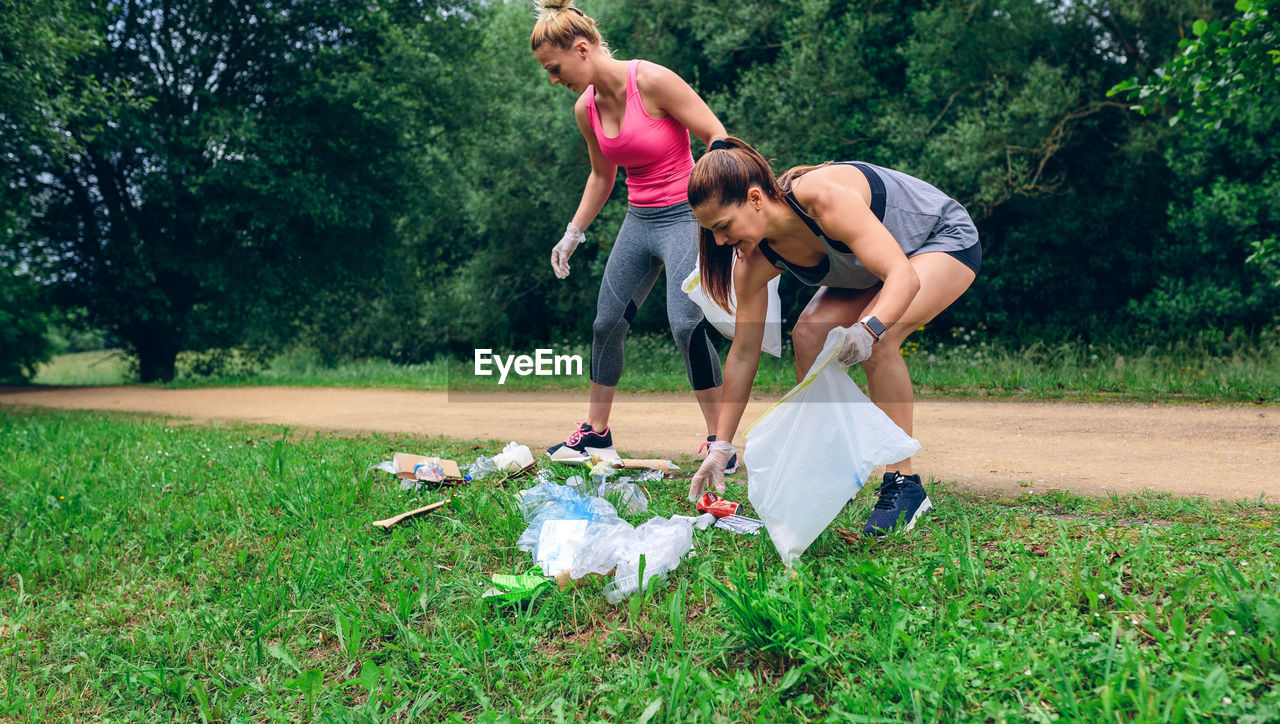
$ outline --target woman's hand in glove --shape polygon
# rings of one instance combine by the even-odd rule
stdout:
[[[585,234],[571,222],[567,226],[564,236],[553,248],[551,255],[551,264],[553,271],[558,278],[563,279],[569,275],[570,269],[568,263],[569,258],[577,247],[585,238]]]
[[[839,350],[836,356],[837,362],[847,367],[861,363],[870,357],[873,345],[876,340],[869,330],[860,322],[841,329],[841,341]]]
[[[707,489],[713,486],[718,493],[723,493],[725,489],[724,477],[726,467],[733,456],[737,455],[738,449],[728,441],[713,441],[710,446],[709,453],[694,476],[690,487],[689,496],[690,502],[696,502]]]

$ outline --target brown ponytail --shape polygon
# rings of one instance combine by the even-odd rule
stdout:
[[[746,142],[732,136],[712,142],[712,148],[695,163],[688,186],[688,199],[691,207],[696,208],[707,203],[716,203],[725,206],[739,206],[746,203],[748,189],[758,186],[767,198],[777,201],[783,198],[784,191],[773,174],[767,160]],[[699,260],[702,285],[709,298],[730,312],[729,294],[731,290],[734,248],[716,245],[711,230],[702,228],[699,239]]]
[[[565,50],[570,49],[577,38],[582,38],[609,52],[609,48],[598,29],[594,20],[574,6],[574,0],[535,0],[537,18],[530,38],[531,50],[536,51],[545,44],[550,43],[554,46]]]

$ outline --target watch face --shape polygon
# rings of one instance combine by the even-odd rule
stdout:
[[[866,319],[866,323],[873,333],[878,337],[882,336],[886,329],[885,325],[877,318],[873,316]]]

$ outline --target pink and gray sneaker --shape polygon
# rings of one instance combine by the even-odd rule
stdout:
[[[705,457],[705,453],[709,450],[711,443],[716,441],[717,437],[715,434],[707,435],[706,441],[700,447],[697,454]],[[738,466],[738,457],[735,453],[730,459],[724,471],[726,475],[736,473]]]
[[[608,449],[613,447],[611,432],[607,426],[603,432],[596,432],[588,422],[582,422],[568,437],[564,442],[555,445],[547,449],[547,455],[552,455],[562,448],[567,448],[583,453],[587,447]]]

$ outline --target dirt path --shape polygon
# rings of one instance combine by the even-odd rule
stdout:
[[[916,404],[915,434],[924,448],[914,461],[916,471],[974,490],[1015,494],[1063,489],[1091,496],[1152,490],[1218,499],[1280,498],[1280,408],[1273,406],[1208,407],[1119,404],[956,401],[926,401]],[[559,441],[585,413],[586,400],[570,399],[566,393],[509,393],[450,398],[446,392],[311,388],[241,388],[170,390],[141,387],[0,389],[0,405],[26,405],[150,413],[187,418],[193,421],[233,420],[345,431],[373,431],[519,441],[535,449]],[[619,394],[611,421],[617,446],[627,454],[674,457],[693,453],[702,438],[701,416],[690,395]],[[754,421],[776,397],[753,399],[743,420]]]

